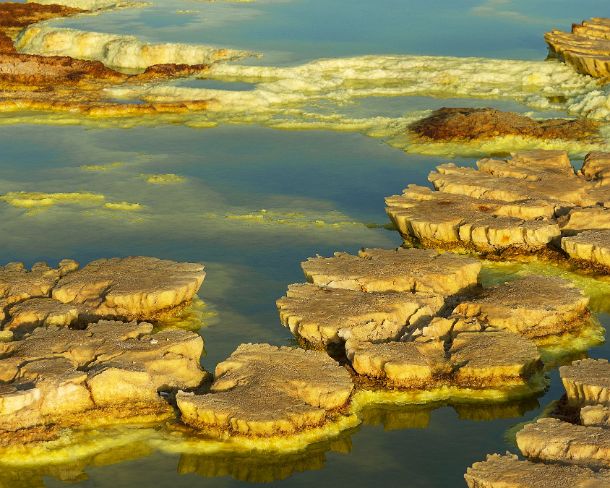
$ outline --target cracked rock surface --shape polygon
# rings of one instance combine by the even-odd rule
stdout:
[[[353,384],[348,372],[323,352],[272,346],[267,344],[241,344],[228,359],[218,364],[215,371],[215,379],[208,394],[198,394],[178,392],[177,404],[184,422],[206,434],[222,437],[238,436],[267,437],[297,433],[304,430],[323,426],[337,416],[339,410],[346,406],[353,389]]]
[[[509,256],[533,254],[564,260],[607,273],[610,265],[610,153],[594,152],[588,154],[580,171],[573,170],[566,152],[535,150],[514,153],[510,159],[482,159],[477,162],[477,169],[457,166],[452,163],[442,164],[428,176],[437,191],[411,184],[402,194],[386,197],[386,211],[405,240],[410,244],[419,244],[425,247],[475,251],[490,256]]]
[[[289,286],[286,296],[277,301],[281,322],[298,338],[315,347],[324,347],[329,344],[335,344],[350,339],[374,341],[393,340],[400,338],[410,327],[416,327],[438,312],[445,302],[441,296],[418,293],[414,294],[401,292],[369,293],[355,290],[321,287],[311,284],[294,284]]]
[[[333,288],[340,288],[370,292],[415,292],[434,293],[447,296],[452,295],[472,286],[476,286],[481,265],[478,260],[448,253],[442,254],[432,250],[397,248],[399,249],[363,249],[357,256],[339,252],[330,258],[320,257],[310,258],[301,264],[307,279],[315,285]]]
[[[203,349],[203,341],[197,334],[181,330],[168,330],[153,334],[153,326],[149,323],[101,321],[82,330],[62,328],[37,329],[23,340],[0,344],[0,442],[16,442],[22,429],[52,424],[65,425],[79,424],[85,421],[90,425],[98,421],[111,423],[124,418],[154,418],[171,413],[171,406],[159,396],[160,391],[197,387],[207,376],[198,363]]]
[[[101,318],[118,318],[122,320],[153,320],[176,312],[180,307],[189,303],[197,292],[205,276],[203,265],[195,263],[182,263],[149,257],[129,257],[96,260],[79,270],[79,264],[71,260],[63,260],[57,268],[51,268],[44,263],[37,263],[29,271],[20,263],[12,263],[0,268],[0,303],[2,310],[0,317],[4,330],[13,332],[20,337],[39,326],[68,326],[92,321]]]
[[[469,488],[610,488],[610,471],[602,470],[597,472],[590,469],[578,466],[565,466],[553,464],[545,464],[522,461],[512,455],[489,455],[485,462],[478,462],[468,469],[465,478]]]
[[[571,32],[567,33],[559,30],[553,30],[544,36],[551,52],[568,64],[572,66],[580,73],[599,78],[605,78],[610,76],[610,18],[593,18],[584,21],[580,24],[573,24]]]

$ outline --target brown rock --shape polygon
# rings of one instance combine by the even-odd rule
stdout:
[[[560,119],[535,120],[529,117],[511,112],[504,112],[491,108],[448,108],[444,107],[435,111],[429,116],[414,123],[409,126],[409,131],[419,137],[435,141],[469,141],[510,135],[544,139],[586,140],[598,135],[598,124],[585,119],[568,120]]]

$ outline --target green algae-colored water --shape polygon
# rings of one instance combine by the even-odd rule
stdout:
[[[237,113],[211,127],[188,127],[180,123],[148,121],[145,126],[117,127],[111,122],[78,124],[59,116],[40,125],[37,117],[6,115],[0,130],[0,192],[76,192],[80,195],[45,207],[19,207],[0,200],[0,261],[55,262],[67,256],[85,262],[98,257],[141,255],[206,262],[208,274],[200,293],[210,315],[202,332],[208,350],[202,364],[210,371],[242,342],[292,343],[290,334],[280,326],[274,303],[290,283],[304,281],[298,263],[309,256],[374,246],[389,247],[401,244],[397,233],[385,229],[384,196],[399,192],[409,183],[426,184],[427,173],[445,159],[405,151],[344,124],[335,130],[277,130]],[[259,0],[252,3],[160,0],[145,8],[121,10],[98,15],[55,21],[51,25],[134,35],[146,41],[204,43],[256,51],[264,56],[242,62],[269,66],[291,66],[320,58],[377,54],[477,56],[493,59],[543,60],[547,53],[541,34],[552,27],[568,28],[571,21],[608,13],[602,0],[567,1],[491,0],[422,2],[390,0],[377,1]],[[332,441],[291,456],[177,456],[152,451],[135,442],[74,463],[33,468],[0,468],[0,486],[62,486],[66,483],[105,487],[157,486],[161,487],[234,486],[263,481],[285,486],[353,487],[386,486],[431,487],[463,486],[465,468],[489,453],[513,449],[505,432],[516,424],[539,415],[544,407],[563,392],[556,370],[550,372],[551,386],[541,398],[504,406],[379,408],[367,410],[363,426]],[[406,112],[463,104],[529,111],[517,100],[441,100],[430,97],[369,96],[344,109],[352,118],[399,117]],[[610,323],[604,287],[588,284],[602,323]],[[243,81],[233,86],[191,80],[192,86],[226,90],[251,90]],[[592,357],[610,357],[610,349],[602,345],[590,351]],[[470,165],[475,160],[458,152],[451,160]],[[105,202],[138,204],[107,208]],[[93,192],[105,199],[86,197]]]

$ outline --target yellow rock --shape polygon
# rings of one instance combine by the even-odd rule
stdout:
[[[582,359],[574,362],[570,365],[560,367],[560,375],[570,403],[578,405],[601,405],[610,406],[610,365],[606,359]]]
[[[198,394],[179,392],[177,396],[177,404],[184,422],[206,434],[221,438],[241,437],[268,438],[280,435],[288,436],[323,426],[341,415],[338,410],[346,407],[353,389],[353,384],[347,371],[322,352],[301,350],[264,344],[241,344],[227,360],[218,364],[215,373],[215,380],[208,394]]]
[[[395,250],[375,249],[364,249],[356,256],[345,253],[335,253],[334,257],[328,258],[321,257],[311,258],[301,264],[307,279],[317,285],[335,288],[340,288],[370,292],[386,292],[390,291],[434,293],[444,295],[451,295],[476,285],[481,265],[478,260],[448,253],[442,254],[429,250],[399,248]]]

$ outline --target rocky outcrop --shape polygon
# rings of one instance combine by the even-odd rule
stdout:
[[[566,391],[568,401],[572,404],[581,406],[588,405],[601,405],[610,406],[610,365],[607,360],[601,359],[583,359],[575,362],[568,366],[561,366],[560,371],[561,378]]]
[[[441,254],[431,250],[409,249],[398,248],[394,250],[378,249],[363,249],[357,256],[338,252],[331,258],[320,257],[310,258],[301,264],[307,279],[315,285],[371,292],[416,292],[433,293],[447,296],[476,285],[481,265],[478,260],[449,254]]]
[[[176,400],[183,421],[207,435],[227,439],[238,437],[267,438],[321,429],[343,416],[353,390],[353,384],[347,371],[323,352],[272,346],[267,344],[241,344],[227,360],[216,365],[215,379],[208,394],[178,393]]]
[[[556,56],[575,68],[579,73],[586,74],[598,78],[610,78],[610,18],[593,18],[584,21],[580,24],[573,24],[571,33],[555,30],[544,35],[551,54]]]
[[[486,158],[477,162],[477,169],[457,166],[451,163],[441,165],[428,176],[437,191],[411,184],[401,195],[390,196],[386,200],[388,214],[407,243],[426,247],[474,251],[490,257],[515,256],[533,254],[557,260],[568,260],[575,265],[605,272],[609,269],[610,237],[610,192],[609,181],[610,154],[598,152],[587,155],[582,169],[576,173],[564,151],[536,151],[517,152],[509,159],[503,160]]]
[[[598,136],[598,124],[586,119],[569,120],[565,119],[557,119],[535,120],[527,116],[511,112],[505,112],[491,108],[448,108],[444,107],[435,111],[430,115],[410,125],[408,129],[411,134],[426,141],[443,142],[467,142],[505,136],[518,136],[537,139],[588,140]]]
[[[35,264],[29,272],[21,263],[12,263],[0,268],[0,302],[3,311],[0,322],[4,329],[21,336],[40,326],[66,326],[82,324],[101,318],[117,318],[123,320],[157,320],[175,315],[191,302],[203,282],[205,274],[203,265],[192,263],[181,263],[149,257],[128,257],[96,260],[79,270],[79,264],[71,260],[62,260],[57,268],[51,268],[44,263]]]
[[[90,427],[100,424],[143,420],[148,421],[171,416],[173,408],[158,394],[163,391],[198,387],[207,375],[198,364],[204,346],[201,337],[194,333],[181,330],[170,330],[153,333],[153,325],[146,323],[101,321],[82,330],[59,328],[38,329],[23,340],[0,344],[0,444],[14,443],[31,435],[30,429],[50,425],[58,427],[85,423]]]
[[[604,488],[610,488],[610,471],[604,470],[596,472],[587,468],[576,466],[564,466],[556,464],[543,464],[519,460],[516,455],[489,455],[486,461],[473,464],[466,473],[465,478],[469,488]]]

